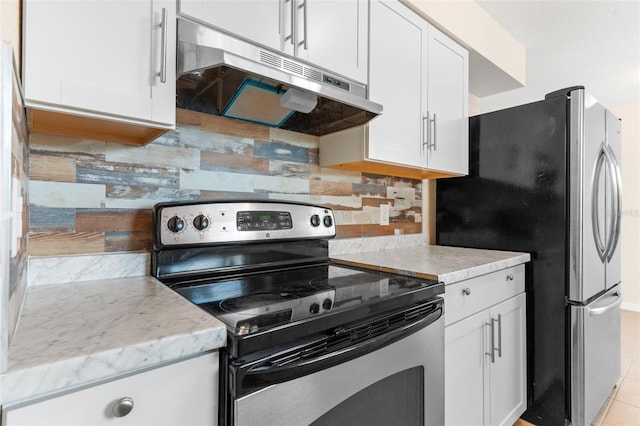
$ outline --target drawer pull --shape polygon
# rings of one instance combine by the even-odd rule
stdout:
[[[471,293],[471,289],[469,288],[464,288],[462,291],[463,294],[466,295],[470,295]]]
[[[513,281],[515,278],[513,274],[509,274],[506,276],[506,280],[509,281]]]
[[[114,404],[113,411],[113,415],[116,417],[123,417],[129,414],[132,410],[134,406],[134,400],[130,397],[123,397]]]

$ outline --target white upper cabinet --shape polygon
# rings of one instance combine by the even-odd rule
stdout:
[[[464,175],[468,174],[468,52],[437,29],[430,26],[428,40],[427,87],[428,99],[427,106],[428,128],[430,132],[428,136],[427,163],[428,168]]]
[[[320,165],[384,173],[417,178],[463,175],[468,174],[468,52],[417,14],[399,2],[392,0],[370,0],[369,79],[369,99],[383,105],[383,113],[359,130],[350,129],[323,137],[320,149]]]
[[[427,102],[426,85],[423,89],[423,75],[427,73],[423,66],[426,51],[424,44],[428,30],[427,23],[395,1],[371,1],[370,67],[369,98],[383,105],[383,114],[369,122],[369,158],[371,159],[418,167],[426,167],[426,158],[421,140],[423,136],[422,109]]]
[[[245,1],[223,0],[179,0],[179,14],[193,19],[249,41],[281,52],[356,81],[366,83],[367,79],[368,25],[368,0],[249,0]]]
[[[122,122],[168,128],[175,126],[175,2],[152,0],[87,1],[69,0],[24,0],[24,72],[23,77],[26,106],[33,108]]]

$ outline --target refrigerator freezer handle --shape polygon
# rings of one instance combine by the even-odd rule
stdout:
[[[620,307],[622,303],[622,297],[621,292],[617,291],[611,294],[615,297],[614,301],[604,306],[599,307],[595,308],[588,308],[589,316],[596,316],[605,314],[611,310],[616,309]]]

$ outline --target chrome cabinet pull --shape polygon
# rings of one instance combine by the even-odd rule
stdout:
[[[487,352],[484,354],[490,356],[491,360],[491,363],[495,363],[495,333],[494,324],[496,320],[492,317],[490,323],[485,323],[485,325],[489,326],[491,329],[491,335],[490,352]]]
[[[464,288],[462,291],[463,294],[466,295],[470,295],[471,293],[471,289],[469,288]]]
[[[423,137],[422,138],[422,150],[424,151],[426,145],[426,149],[429,149],[429,138],[430,134],[429,129],[429,112],[427,112],[427,115],[422,118],[423,123],[422,124]]]
[[[506,276],[506,280],[509,281],[513,281],[515,279],[514,274],[509,274]]]
[[[298,43],[299,47],[301,45],[306,50],[308,50],[308,45],[307,38],[308,40],[307,21],[307,0],[305,0],[297,7],[300,8],[298,9],[303,8],[303,34],[304,38],[303,41],[302,41]]]
[[[433,145],[433,151],[437,151],[437,121],[436,113],[434,113],[433,116],[433,142],[432,147]]]
[[[502,358],[502,331],[501,314],[498,314],[498,321],[497,319],[498,325],[498,357]]]
[[[134,400],[130,397],[123,397],[114,404],[113,409],[113,415],[118,418],[123,417],[129,414],[132,410],[134,406]]]
[[[157,74],[160,78],[161,83],[166,83],[166,79],[167,73],[166,71],[167,67],[167,44],[168,40],[167,33],[167,9],[162,7],[161,21],[160,25],[161,31],[161,71]]]

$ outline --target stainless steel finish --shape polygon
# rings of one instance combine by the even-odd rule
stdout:
[[[168,41],[167,30],[167,9],[162,7],[162,15],[160,27],[162,32],[161,47],[161,69],[159,73],[161,83],[166,83],[167,69],[167,45]]]
[[[290,381],[270,386],[252,394],[242,397],[235,401],[234,409],[237,415],[235,421],[236,426],[276,425],[285,426],[295,426],[311,423],[332,408],[352,395],[385,378],[410,368],[420,366],[424,367],[424,424],[429,425],[444,425],[444,318],[440,317],[436,322],[409,336],[393,344],[358,358],[316,373]],[[354,372],[366,372],[366,374],[354,374]]]
[[[590,425],[600,409],[606,401],[611,391],[614,387],[620,375],[620,309],[621,297],[618,285],[598,298],[587,306],[570,306],[571,326],[571,425]]]
[[[498,357],[502,358],[502,329],[501,314],[498,314],[498,320],[497,318],[498,328]]]
[[[427,148],[430,152],[432,147],[431,140],[431,116],[429,111],[427,111],[426,121],[427,123]]]
[[[434,113],[433,116],[433,151],[437,151],[437,120],[436,113]]]
[[[331,210],[316,206],[258,201],[254,202],[222,203],[215,202],[165,207],[160,210],[160,241],[163,245],[202,244],[230,242],[241,242],[249,240],[265,240],[313,238],[329,238],[335,236],[335,218]],[[241,231],[237,229],[236,219],[238,211],[283,211],[290,212],[294,228],[289,229],[254,231]],[[166,225],[172,217],[181,218],[185,224],[184,229],[176,233],[170,231]],[[193,221],[199,214],[209,219],[210,225],[206,230],[200,231],[193,226]],[[310,224],[312,215],[319,215],[321,222],[320,226],[315,227]],[[330,216],[332,225],[328,227],[322,223],[325,216]]]
[[[195,79],[212,78],[211,71],[216,70],[224,71],[226,66],[253,79],[271,85],[283,85],[284,90],[293,87],[312,92],[325,100],[359,109],[362,113],[361,122],[356,122],[354,114],[345,117],[344,121],[354,121],[353,126],[360,125],[382,112],[382,106],[367,99],[367,85],[330,72],[292,57],[284,53],[259,46],[204,25],[182,17],[178,19],[177,68],[180,83],[182,77],[191,76]],[[211,80],[211,87],[215,88],[226,79]],[[295,28],[291,38],[296,48]],[[333,81],[343,81],[347,84],[335,85]],[[290,0],[295,11],[295,0]],[[178,90],[178,100],[183,96]],[[336,104],[334,110],[341,110]],[[200,96],[199,101],[206,101]]]
[[[622,156],[621,123],[619,119],[613,115],[610,111],[606,111],[606,132],[607,148],[610,153],[610,157],[613,163],[613,174],[616,180],[617,198],[614,202],[614,209],[616,205],[618,210],[611,213],[615,216],[616,221],[614,230],[611,250],[607,258],[606,281],[606,287],[609,288],[621,282],[621,251],[619,246],[621,231],[621,220],[622,204],[621,206],[622,192],[621,165]]]
[[[469,288],[464,288],[462,291],[464,295],[470,295],[471,293],[471,289]]]
[[[617,247],[620,235],[621,211],[621,175],[620,168],[617,162],[613,149],[609,146],[607,146],[605,151],[610,167],[611,190],[613,194],[613,201],[615,204],[609,213],[612,217],[613,223],[610,234],[608,247],[607,248],[607,261],[610,262]]]
[[[292,33],[291,42],[293,46],[294,50],[294,55],[297,56],[298,52],[298,45],[297,38],[298,26],[296,10],[296,0],[291,0],[291,23]]]
[[[598,152],[598,156],[594,165],[592,178],[591,181],[592,192],[591,215],[592,230],[594,239],[598,252],[601,261],[604,262],[609,244],[603,239],[600,224],[600,220],[599,216],[600,210],[600,205],[599,201],[601,196],[600,191],[601,185],[599,184],[601,179],[606,179],[602,176],[602,172],[606,159],[604,141]],[[608,167],[604,168],[608,170]]]
[[[303,3],[298,7],[304,8],[303,11],[303,33],[304,37],[303,41],[298,44],[302,45],[305,50],[308,50],[308,20],[307,16],[308,12],[307,0],[303,0]]]
[[[491,322],[489,323],[485,323],[485,325],[489,326],[491,331],[490,332],[491,339],[490,348],[490,352],[487,352],[484,354],[490,356],[491,360],[491,363],[495,363],[495,349],[496,351],[495,342],[495,332],[494,323],[497,321],[493,318],[491,318]]]
[[[429,114],[427,111],[427,115],[423,116],[422,121],[422,130],[423,134],[422,141],[422,151],[424,151],[426,145],[426,149],[429,149]]]
[[[134,406],[134,400],[130,397],[123,397],[114,404],[112,412],[114,416],[119,418],[128,415],[132,411]]]

